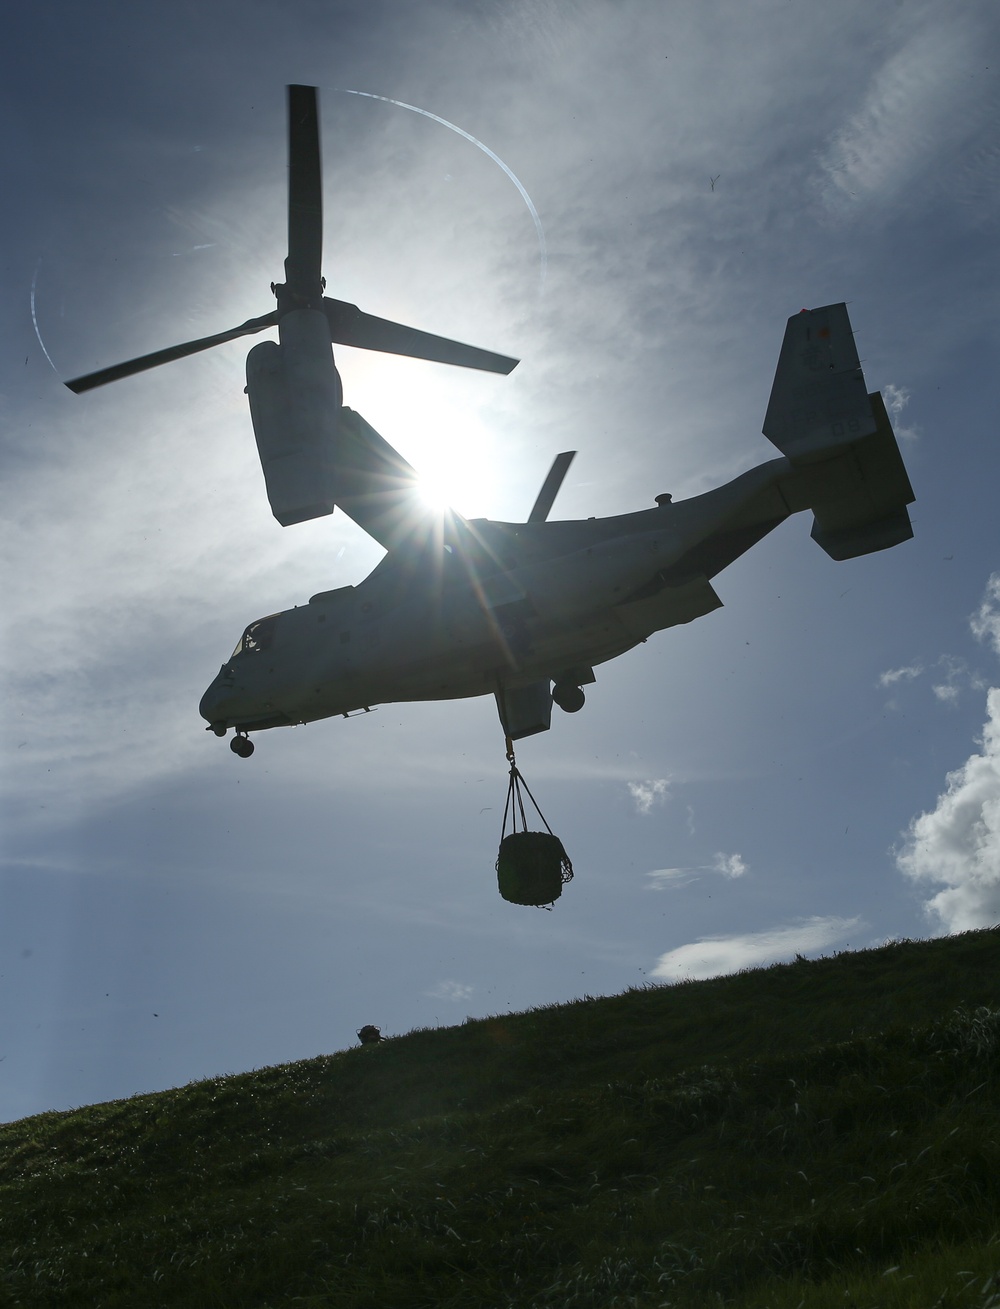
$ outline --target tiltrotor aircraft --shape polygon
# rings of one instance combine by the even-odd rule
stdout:
[[[417,472],[359,415],[344,406],[331,341],[508,374],[518,361],[373,317],[354,306],[327,298],[321,273],[322,197],[316,88],[289,87],[289,250],[275,310],[234,329],[129,361],[67,383],[76,393],[277,325],[280,341],[258,344],[247,358],[247,394],[272,513],[283,526],[331,513],[337,505],[387,550],[386,556],[363,582],[315,594],[307,603],[251,622],[201,700],[200,712],[217,736],[234,729],[231,748],[245,758],[254,752],[248,733],[368,710],[381,703],[495,695],[504,732],[512,741],[550,728],[552,703],[571,713],[581,708],[595,669],[658,632],[721,607],[711,579],[794,512],[813,511],[812,539],[837,561],[896,545],[913,535],[907,508],[914,498],[882,397],[867,392],[845,304],[804,311],[789,318],[762,430],[782,455],[705,494],[679,502],[661,494],[652,508],[605,519],[546,522],[574,453],[559,454],[525,523],[503,523],[432,511],[419,496]]]

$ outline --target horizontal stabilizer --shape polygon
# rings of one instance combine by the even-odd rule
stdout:
[[[824,457],[836,449],[877,431],[845,303],[841,303],[799,313],[788,320],[762,430],[765,436],[786,456],[798,463]]]
[[[869,399],[877,430],[853,444],[843,457],[850,461],[850,478],[854,485],[845,493],[841,486],[839,493],[826,500],[813,501],[814,521],[811,537],[835,560],[845,560],[893,546],[911,538],[913,533],[906,506],[915,499],[881,395],[875,392]]]

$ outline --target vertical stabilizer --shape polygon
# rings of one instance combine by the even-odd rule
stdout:
[[[856,348],[845,303],[804,311],[788,319],[762,430],[765,436],[785,455],[796,462],[808,462],[876,432],[877,427]]]

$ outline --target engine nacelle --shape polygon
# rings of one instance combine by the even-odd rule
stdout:
[[[333,513],[338,489],[336,485],[337,428],[342,402],[342,386],[334,363],[328,319],[321,311],[306,309],[288,312],[279,323],[280,344],[269,341],[256,345],[247,356],[247,389],[253,426],[270,504],[275,518],[284,526]]]

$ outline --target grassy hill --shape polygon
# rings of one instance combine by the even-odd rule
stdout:
[[[354,1309],[469,1309],[736,1305],[761,1309],[965,1306],[1000,1309],[1000,929],[778,966],[430,1030],[312,1060],[0,1126],[0,1305],[257,1309],[289,1305]]]

